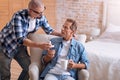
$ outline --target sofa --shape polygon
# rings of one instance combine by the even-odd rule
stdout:
[[[39,74],[41,70],[41,65],[40,61],[42,50],[43,49],[37,48],[32,48],[34,47],[30,48],[29,47],[31,59],[31,63],[29,67],[29,70],[30,80],[39,80]],[[33,41],[42,43],[43,42],[49,42],[50,39],[54,37],[59,37],[57,36],[42,34],[38,34],[34,33],[36,34],[31,34],[27,37]],[[81,80],[88,80],[89,76],[89,74],[88,70],[83,69],[79,71],[78,72],[78,76],[79,74],[78,79]],[[78,40],[84,44],[85,40],[86,40],[86,36],[84,35],[79,35],[78,34],[79,38]]]

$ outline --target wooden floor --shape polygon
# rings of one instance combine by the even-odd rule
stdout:
[[[11,66],[11,80],[17,80],[19,75],[20,74],[22,69],[20,67],[16,61],[14,60],[13,59]]]

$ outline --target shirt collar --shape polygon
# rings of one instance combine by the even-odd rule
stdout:
[[[70,45],[71,43],[72,47],[75,43],[76,42],[74,38],[72,38],[71,41]],[[63,42],[63,37],[61,40],[62,43],[63,45],[63,43],[62,40]]]

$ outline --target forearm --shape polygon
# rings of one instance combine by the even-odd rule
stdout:
[[[85,69],[85,64],[83,63],[75,63],[74,68],[81,69]]]
[[[36,47],[40,48],[41,46],[41,44],[33,41],[29,39],[24,39],[23,41],[23,45],[30,47]]]
[[[60,32],[58,32],[55,30],[50,34],[53,35],[58,36],[62,36]]]

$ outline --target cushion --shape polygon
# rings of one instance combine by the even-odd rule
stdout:
[[[105,32],[120,32],[120,26],[115,25],[110,23],[109,25],[108,23],[108,26]]]
[[[107,31],[103,32],[103,34],[98,38],[103,39],[109,39],[117,41],[120,41],[120,26],[116,26],[112,24],[110,24],[106,30]]]
[[[78,34],[77,36],[77,40],[81,42],[83,45],[85,43],[87,38],[86,34]]]

